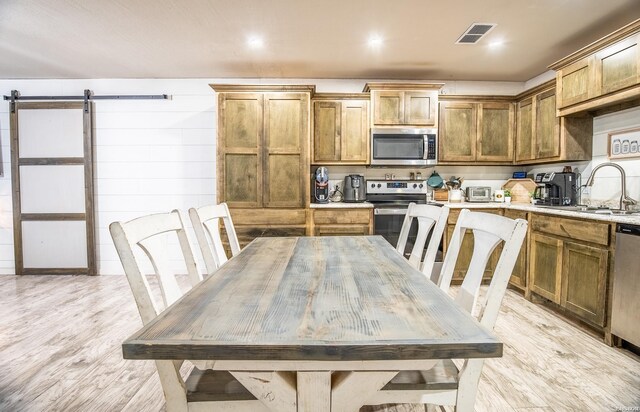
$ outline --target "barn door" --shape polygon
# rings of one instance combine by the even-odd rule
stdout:
[[[14,230],[14,243],[16,274],[96,274],[94,227],[92,155],[92,104],[83,102],[15,102],[15,108],[10,115]]]

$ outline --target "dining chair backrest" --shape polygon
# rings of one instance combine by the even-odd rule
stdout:
[[[442,290],[448,293],[455,268],[465,234],[473,236],[473,254],[463,281],[455,297],[456,303],[470,313],[474,314],[479,295],[480,287],[484,273],[495,249],[501,245],[502,250],[492,276],[488,291],[478,311],[478,320],[486,327],[491,330],[495,324],[501,303],[527,231],[527,222],[522,219],[513,219],[493,214],[481,212],[472,212],[465,208],[460,213],[449,244],[443,263],[438,284]]]
[[[209,205],[198,208],[189,208],[189,214],[206,267],[207,273],[211,274],[227,261],[227,256],[221,238],[219,221],[222,219],[225,229],[231,250],[232,256],[236,256],[240,251],[239,243],[231,217],[229,209],[226,203],[222,203],[217,205]]]
[[[447,294],[465,233],[470,230],[474,237],[474,246],[471,261],[463,282],[454,299],[462,309],[473,314],[479,294],[481,280],[493,251],[501,245],[502,249],[487,292],[477,314],[478,321],[489,330],[493,330],[506,289],[527,231],[527,221],[520,219],[514,220],[501,216],[464,209],[459,216],[445,256],[438,285]],[[481,357],[476,359],[465,359],[460,369],[451,359],[440,360],[432,369],[420,371],[401,371],[366,403],[370,405],[377,405],[385,403],[419,403],[441,405],[455,405],[455,410],[473,410],[484,361]]]
[[[173,233],[177,236],[192,287],[202,280],[197,267],[179,211],[175,210],[173,212],[148,215],[126,222],[114,222],[109,227],[118,254],[122,263],[144,325],[148,324],[169,305],[176,301],[182,294],[175,276],[168,264],[168,256],[165,245],[168,240],[165,235]],[[185,381],[180,371],[183,360],[155,360],[156,365],[166,402],[165,407],[168,412],[179,412],[207,410],[262,411],[266,408],[250,393],[228,372],[209,370],[202,371],[194,367]],[[164,307],[160,308],[153,299],[151,287],[144,274],[143,266],[137,255],[137,249],[143,252],[148,258],[159,281]]]
[[[446,226],[449,208],[445,206],[441,207],[433,205],[410,203],[400,232],[396,249],[399,253],[404,254],[410,230],[414,219],[417,220],[418,226],[417,236],[409,257],[409,263],[416,268],[422,270],[427,276],[431,276],[439,245]],[[429,234],[431,235],[422,267],[420,267],[423,253]]]
[[[144,273],[145,269],[144,261],[140,257],[140,251],[147,257],[155,274],[158,279],[164,307],[171,305],[182,295],[176,276],[170,265],[166,246],[170,239],[163,235],[174,233],[177,237],[191,285],[197,284],[202,278],[198,271],[193,253],[179,212],[175,210],[169,213],[162,213],[149,215],[137,218],[127,222],[113,222],[109,227],[114,243],[133,293],[142,320],[145,325],[156,317],[164,308],[160,308],[153,297],[152,290]]]

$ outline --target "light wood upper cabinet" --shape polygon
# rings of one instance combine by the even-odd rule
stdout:
[[[369,104],[368,100],[344,98],[340,99],[340,95],[330,95],[332,100],[328,100],[320,94],[313,100],[313,149],[312,164],[367,164],[369,160]]]
[[[461,102],[440,102],[439,152],[439,161],[445,162],[474,161],[476,157],[477,127],[477,112],[475,103]]]
[[[309,184],[307,177],[309,166],[309,118],[310,92],[288,91],[296,86],[282,86],[283,92],[278,91],[278,86],[254,86],[258,92],[252,92],[251,86],[212,85],[218,92],[218,201],[228,203],[231,208],[303,208],[308,200]],[[235,87],[242,92],[230,91]],[[301,90],[305,90],[305,86],[298,86]]]
[[[551,69],[556,70],[558,116],[565,116],[594,110],[633,100],[637,101],[640,97],[640,19],[639,19],[551,65]]]
[[[476,159],[480,161],[503,162],[511,162],[513,158],[514,130],[513,126],[515,123],[515,112],[513,103],[480,103],[478,106],[478,131],[477,154]]]
[[[555,81],[550,81],[516,97],[517,102],[517,133],[515,141],[515,159],[517,164],[536,164],[563,161],[573,161],[590,160],[592,155],[593,127],[593,121],[591,115],[564,117],[556,117],[556,103],[558,95],[555,90]]]
[[[369,83],[365,85],[364,92],[370,92],[372,105],[372,126],[436,126],[438,111],[438,91],[443,84],[419,84],[397,83]]]
[[[513,160],[515,113],[514,104],[509,101],[505,102],[499,102],[458,100],[440,102],[439,147],[439,162],[486,162],[511,164]]]
[[[535,158],[540,159],[558,157],[560,152],[559,118],[556,117],[556,95],[554,89],[546,92],[536,95],[536,120],[535,129],[536,137]]]
[[[372,92],[374,112],[373,124],[377,126],[391,125],[434,126],[436,122],[437,96],[437,91],[374,91]]]
[[[517,116],[516,123],[517,127],[516,138],[516,149],[515,158],[516,162],[525,161],[534,159],[534,150],[535,140],[533,132],[533,98],[529,97],[522,100],[517,103]]]

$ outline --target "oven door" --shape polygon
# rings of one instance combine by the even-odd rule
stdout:
[[[389,206],[378,206],[374,208],[374,234],[383,236],[392,246],[396,247],[398,242],[399,235],[407,212],[407,206],[387,205]],[[408,259],[414,246],[417,237],[418,229],[418,222],[415,218],[412,222],[403,255]],[[442,261],[442,241],[439,246],[439,250],[436,256],[436,261]],[[423,252],[422,261],[426,253],[427,248],[431,238],[431,233],[429,233]]]
[[[396,247],[398,242],[399,235],[407,212],[407,207],[391,206],[386,207],[379,207],[374,209],[374,234],[383,236],[392,246]],[[411,226],[407,240],[405,250],[403,254],[408,259],[414,246],[417,237],[418,227],[417,219],[414,219]],[[426,246],[423,254],[423,258],[426,251]],[[428,239],[426,245],[428,244]]]

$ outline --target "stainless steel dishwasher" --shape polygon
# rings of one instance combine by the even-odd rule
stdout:
[[[611,320],[611,333],[636,346],[640,347],[640,225],[618,224],[616,231],[616,240],[614,266],[614,277]]]

